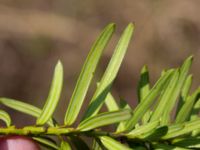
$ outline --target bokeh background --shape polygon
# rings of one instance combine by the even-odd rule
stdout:
[[[200,63],[200,21],[199,17],[200,11],[200,0],[108,0],[27,0],[0,0],[0,96],[9,97],[28,102],[42,108],[46,99],[51,81],[54,67],[59,58],[63,63],[65,72],[63,93],[58,108],[55,113],[55,116],[61,123],[77,78],[84,61],[90,49],[92,44],[104,26],[111,22],[115,22],[117,26],[116,33],[104,54],[97,72],[96,80],[100,78],[112,54],[115,45],[122,31],[130,21],[136,24],[135,33],[117,78],[113,86],[112,91],[116,99],[123,98],[130,102],[133,106],[137,101],[136,90],[140,69],[145,63],[149,66],[151,82],[154,83],[163,68],[176,67],[188,56],[193,54],[195,58],[191,71],[194,75],[194,87],[198,86],[200,82],[200,71],[199,67]],[[13,120],[17,126],[28,125],[33,124],[35,120],[30,117],[9,109],[5,108],[11,115]],[[91,97],[91,93],[87,95],[86,105]],[[91,89],[91,92],[95,90],[94,84]]]

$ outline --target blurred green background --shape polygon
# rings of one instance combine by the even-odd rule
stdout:
[[[117,78],[113,86],[112,91],[117,99],[124,98],[133,105],[137,102],[136,90],[140,69],[144,64],[148,64],[152,83],[156,80],[163,68],[176,67],[189,55],[193,54],[195,58],[191,72],[194,74],[194,87],[200,84],[200,72],[199,68],[200,62],[200,21],[199,17],[200,11],[200,1],[198,0],[109,0],[26,0],[0,0],[0,96],[13,98],[28,102],[42,108],[46,99],[51,81],[54,67],[58,59],[63,62],[65,73],[63,93],[58,108],[55,113],[55,117],[62,123],[63,117],[77,78],[84,61],[90,49],[93,42],[105,25],[111,22],[115,22],[117,26],[116,34],[104,54],[99,67],[97,78],[100,78],[112,54],[115,45],[120,36],[121,32],[129,22],[134,22],[136,26],[135,34]],[[28,125],[33,124],[35,120],[30,117],[9,109],[4,108],[11,114],[12,118],[17,126]],[[89,93],[86,104],[92,95]],[[91,91],[96,90],[93,84]]]

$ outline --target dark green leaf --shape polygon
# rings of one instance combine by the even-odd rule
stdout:
[[[149,72],[147,66],[145,65],[142,69],[140,74],[140,78],[137,89],[138,93],[138,98],[139,102],[143,100],[144,100],[144,99],[148,94],[150,90],[149,76]]]
[[[182,147],[193,149],[200,149],[200,137],[191,137],[193,138],[186,137],[188,138],[176,139],[173,141],[173,145],[177,146]]]
[[[122,132],[126,130],[125,126],[127,122],[127,120],[120,122],[118,126],[117,127],[116,132],[119,133],[117,132]],[[125,100],[121,99],[120,100],[120,109],[127,109],[131,110],[131,108],[127,102]]]
[[[200,109],[200,98],[199,98],[194,105],[194,106],[191,113],[190,120],[194,120],[198,118],[198,116]]]
[[[94,139],[93,141],[92,150],[104,150],[104,148],[103,148],[101,143],[99,142],[101,141],[99,139]],[[99,140],[100,141],[96,141],[98,140]]]
[[[166,126],[162,126],[160,127],[159,127],[151,131],[150,132],[140,136],[141,139],[144,139],[148,141],[156,141],[160,140],[160,138],[167,134],[168,130],[168,127]]]
[[[70,136],[70,139],[76,148],[78,150],[90,150],[90,149],[86,143],[86,142],[83,141],[80,137],[76,136]]]

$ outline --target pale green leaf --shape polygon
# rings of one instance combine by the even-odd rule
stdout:
[[[148,95],[150,91],[150,87],[149,74],[148,68],[145,64],[141,70],[140,74],[140,78],[137,89],[138,98],[138,102],[140,102],[144,100],[147,95]],[[149,121],[151,115],[151,111],[149,109],[144,115],[142,118],[142,123],[145,124]]]
[[[77,129],[82,131],[86,131],[89,130],[103,126],[112,124],[129,119],[131,117],[131,113],[130,110],[124,109],[126,110],[121,110],[117,111],[109,112],[99,114],[92,117],[90,117],[86,119],[80,123]]]
[[[150,91],[149,93],[143,101],[137,105],[136,109],[133,111],[133,115],[126,125],[126,129],[129,130],[131,130],[139,120],[145,113],[150,107],[153,102],[155,101],[156,97],[160,94],[162,90],[165,86],[166,84],[169,80],[171,76],[174,71],[172,70],[171,70],[167,72],[162,76],[160,78],[154,86]]]
[[[152,110],[148,110],[144,115],[142,118],[142,124],[146,124],[150,121],[151,115],[152,117],[153,111]]]
[[[34,140],[41,144],[42,145],[48,148],[49,148],[53,149],[58,150],[59,148],[56,143],[56,142],[49,138],[45,137],[32,137],[33,139]]]
[[[105,102],[106,106],[109,111],[113,111],[123,109],[131,109],[127,102],[124,100],[120,99],[120,105],[119,107],[117,103],[116,102],[116,101],[110,92],[109,92],[106,98]],[[127,121],[122,121],[124,122],[120,122],[118,126],[117,127],[116,133],[117,132],[119,132],[124,131],[125,123]]]
[[[200,88],[199,88],[190,96],[189,96],[181,108],[176,118],[176,122],[175,120],[176,123],[181,123],[185,121],[188,121],[189,118],[192,110],[195,103],[199,98],[200,90]]]
[[[134,26],[131,22],[124,31],[117,45],[113,55],[99,84],[99,85],[92,98],[88,108],[86,111],[86,112],[83,117],[83,120],[88,117],[93,116],[98,113],[98,112],[102,106],[111,87],[114,80],[115,79],[118,72],[121,64],[126,52],[134,30]]]
[[[99,139],[94,139],[93,142],[92,146],[92,150],[103,150],[105,148],[102,148],[102,144],[101,144]]]
[[[188,95],[192,84],[193,76],[192,75],[188,75],[188,76],[185,81],[183,87],[181,91],[181,96],[183,97],[183,101],[185,101]]]
[[[181,124],[175,125],[177,124],[171,125],[171,128],[170,126],[168,132],[164,137],[163,135],[162,139],[169,139],[180,136],[185,134],[189,134],[190,133],[194,130],[200,129],[200,120],[198,117],[198,119],[191,121],[186,122]]]
[[[200,106],[200,98],[199,98],[194,105],[194,106],[191,113],[190,118],[191,121],[196,119],[199,118]],[[192,131],[192,136],[195,136],[200,133],[200,129],[199,129]]]
[[[40,115],[37,119],[36,124],[38,125],[42,125],[46,123],[52,116],[54,111],[55,111],[57,105],[60,98],[61,93],[62,89],[63,79],[63,67],[60,61],[59,61],[56,66],[55,69],[53,78],[49,94],[44,106]]]
[[[179,70],[176,70],[173,74],[171,79],[169,83],[166,88],[161,95],[160,100],[159,98],[159,102],[157,106],[153,112],[152,116],[151,117],[150,122],[152,121],[159,120],[162,116],[164,112],[164,111],[168,106],[167,104],[169,100],[171,97],[171,95],[175,89],[175,88],[177,84],[177,82],[179,78]]]
[[[0,98],[0,104],[2,104],[8,107],[18,111],[32,116],[38,118],[40,115],[42,111],[41,109],[30,104],[22,102],[23,101],[14,100],[16,99],[5,98],[1,97],[3,98]],[[54,126],[53,120],[52,119],[48,119],[50,120],[46,123],[50,126]]]
[[[184,84],[181,90],[181,94],[180,98],[178,102],[177,110],[176,111],[176,115],[177,115],[185,101],[186,101],[188,95],[192,84],[193,76],[191,75],[189,75],[184,83]]]
[[[175,88],[174,87],[174,91],[171,94],[170,98],[167,105],[169,106],[166,108],[162,118],[163,118],[161,123],[164,125],[170,122],[170,119],[171,113],[174,107],[175,107],[176,101],[178,98],[180,94],[182,88],[187,77],[187,75],[191,66],[193,58],[192,56],[191,56],[187,58],[184,62],[180,69],[180,73],[178,81]]]
[[[71,146],[70,145],[70,144],[65,141],[63,141],[62,140],[61,145],[59,150],[72,150]]]
[[[154,129],[158,126],[160,121],[158,120],[156,121],[155,121],[148,123],[144,125],[142,125],[134,129],[125,135],[129,138],[136,138],[143,134],[144,134],[148,133]]]
[[[125,125],[127,122],[127,120],[120,122],[118,126],[117,127],[116,131],[117,133],[122,132],[126,130]],[[131,108],[127,102],[125,100],[121,99],[120,100],[120,109],[127,109],[131,110]]]
[[[119,107],[116,101],[110,92],[109,92],[106,97],[105,102],[105,104],[108,110],[111,111],[119,110]]]
[[[106,136],[102,136],[101,138],[100,136],[100,139],[103,145],[109,150],[132,150],[132,149],[123,144],[122,144],[119,142],[110,137]]]
[[[10,126],[11,124],[11,119],[8,113],[2,110],[0,110],[0,120],[3,120],[5,122],[6,126]]]
[[[193,109],[192,107],[191,117],[190,115],[190,120],[194,120],[198,118],[198,115],[200,111],[200,98],[199,98],[194,105]]]
[[[115,27],[115,25],[113,24],[109,24],[104,30],[99,37],[92,47],[89,54],[88,55],[81,72],[78,78],[78,80],[76,84],[75,89],[73,93],[68,107],[65,115],[65,119],[64,121],[65,125],[70,125],[74,123],[79,113],[85,97],[92,79],[97,66],[102,54],[104,49],[108,43],[114,31]]]
[[[109,92],[106,97],[105,102],[106,108],[107,106],[108,111],[112,111],[119,110],[120,109],[115,99],[111,93],[112,92]],[[99,81],[97,84],[97,88],[99,85]]]

